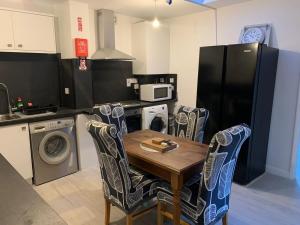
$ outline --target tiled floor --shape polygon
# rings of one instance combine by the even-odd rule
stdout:
[[[300,225],[300,188],[295,182],[272,175],[266,174],[248,187],[233,185],[230,210],[229,215],[229,225]],[[34,188],[62,218],[70,225],[103,225],[104,205],[103,194],[99,179],[100,179],[98,169],[89,169]],[[112,207],[111,218],[112,225],[125,225],[124,215],[118,208]],[[139,219],[133,223],[136,225],[151,225],[156,224],[156,214],[154,210],[152,213]]]

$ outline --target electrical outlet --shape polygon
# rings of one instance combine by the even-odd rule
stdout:
[[[135,91],[136,90],[139,89],[139,84],[135,83],[134,86]]]
[[[137,84],[138,82],[139,81],[135,78],[132,78],[131,80],[133,84]]]
[[[131,87],[131,78],[127,78],[126,81],[126,85],[127,87]]]
[[[169,79],[170,83],[174,83],[174,78],[171,78]]]

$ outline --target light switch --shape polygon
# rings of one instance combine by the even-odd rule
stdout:
[[[69,88],[65,88],[65,94],[68,95],[70,94],[70,92]]]
[[[131,87],[131,78],[127,78],[126,81],[127,84],[126,85],[127,87]]]

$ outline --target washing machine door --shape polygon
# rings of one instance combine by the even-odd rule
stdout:
[[[152,120],[150,124],[149,128],[154,131],[161,132],[167,127],[166,122],[162,115],[158,114],[152,119]]]
[[[63,162],[70,156],[71,152],[71,141],[69,136],[65,133],[61,131],[53,131],[44,136],[44,137],[40,143],[39,148],[39,154],[41,158],[44,162],[48,164],[55,165],[59,164]]]

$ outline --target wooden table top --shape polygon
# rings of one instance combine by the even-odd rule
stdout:
[[[175,173],[179,174],[200,163],[204,163],[208,150],[208,145],[202,144],[185,139],[163,134],[161,133],[150,130],[143,130],[130,133],[124,136],[124,143],[126,151],[129,157],[133,157],[141,159],[147,162],[155,165],[165,170]],[[140,143],[148,139],[155,138],[157,137],[167,139],[174,141],[180,146],[173,150],[164,153],[158,152],[153,152],[147,151],[141,148]]]

